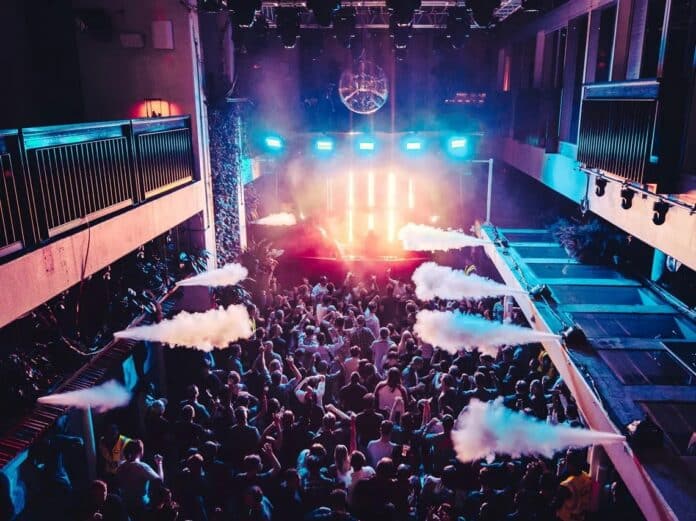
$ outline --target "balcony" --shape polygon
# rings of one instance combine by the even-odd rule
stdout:
[[[0,158],[3,174],[0,178],[0,279],[4,291],[0,295],[0,328],[133,251],[143,244],[194,217],[192,229],[204,230],[203,213],[206,207],[205,186],[198,179],[194,164],[190,117],[181,117],[122,121],[4,131],[0,132]]]
[[[180,117],[106,122],[0,131],[0,163],[3,175],[0,181],[0,258],[10,255],[16,256],[78,229],[149,201],[165,193],[193,182],[196,178],[193,160],[190,116]]]
[[[584,88],[578,149],[578,160],[590,169],[598,169],[619,177],[624,180],[641,184],[657,183],[659,181],[654,163],[653,149],[655,138],[655,124],[657,115],[659,86],[658,81],[649,80],[587,85]]]

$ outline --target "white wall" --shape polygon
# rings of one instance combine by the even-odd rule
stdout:
[[[112,40],[108,42],[97,41],[88,34],[79,35],[78,44],[85,119],[93,121],[138,117],[146,98],[160,98],[169,102],[173,115],[190,113],[193,127],[193,141],[197,169],[204,184],[203,197],[205,223],[203,232],[207,249],[214,254],[213,212],[205,101],[202,85],[204,76],[197,13],[189,10],[179,0],[73,0],[74,8],[102,8],[111,16],[114,32]],[[152,38],[152,21],[168,20],[172,22],[174,50],[154,49]],[[118,33],[139,33],[144,35],[144,48],[123,48]]]

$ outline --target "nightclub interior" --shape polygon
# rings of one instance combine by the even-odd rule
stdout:
[[[0,107],[0,521],[696,521],[696,54],[696,2],[685,0],[4,0],[0,5],[2,80]]]

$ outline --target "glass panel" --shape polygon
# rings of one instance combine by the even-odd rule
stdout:
[[[641,78],[655,78],[657,74],[657,66],[659,57],[660,43],[662,34],[665,5],[666,0],[649,0],[643,42],[643,48],[640,74]]]
[[[695,372],[696,372],[696,343],[692,342],[665,342],[665,344],[672,352],[678,358]]]
[[[672,315],[615,313],[572,313],[573,317],[589,338],[614,337],[625,337],[659,339],[664,338],[683,338],[680,328]]]
[[[686,455],[689,441],[691,436],[696,430],[696,402],[651,402],[646,401],[639,402],[652,419],[663,431],[668,439],[680,455]]]
[[[543,246],[539,247],[531,246],[514,246],[515,252],[524,258],[554,258],[567,259],[568,255],[562,247],[554,245],[555,246]]]
[[[605,266],[600,266],[580,264],[568,264],[562,263],[560,264],[528,264],[529,268],[533,271],[536,276],[543,279],[552,278],[581,278],[618,279],[622,277],[619,273]]]
[[[579,123],[579,118],[581,102],[581,97],[582,85],[584,81],[584,73],[586,46],[586,41],[588,16],[584,15],[571,21],[569,28],[571,32],[575,31],[576,45],[576,50],[574,58],[574,78],[572,87],[573,91],[572,108],[570,129],[568,141],[572,143],[577,143]]]
[[[625,385],[695,385],[694,376],[679,363],[668,351],[658,350],[611,349],[611,350],[598,350],[599,355],[611,369],[619,380]]]
[[[614,5],[601,11],[600,18],[600,25],[595,72],[595,82],[604,82],[609,81],[610,74],[610,65],[611,61],[614,37],[616,6]]]
[[[639,305],[643,303],[639,289],[635,287],[614,287],[592,286],[571,286],[553,285],[551,289],[555,298],[559,303],[566,304],[591,304],[624,305]]]
[[[510,231],[503,232],[506,239],[510,242],[554,242],[554,239],[551,233],[543,231],[530,233],[526,233]]]

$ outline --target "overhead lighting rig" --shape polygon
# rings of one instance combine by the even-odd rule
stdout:
[[[464,0],[336,0],[340,5],[339,9],[334,10],[334,29],[336,22],[336,14],[343,9],[350,8],[355,12],[355,27],[361,29],[390,29],[393,24],[405,26],[415,29],[440,29],[446,26],[450,8],[457,7],[464,7]],[[316,0],[309,0],[302,2],[285,0],[273,1],[264,0],[261,7],[261,11],[268,21],[271,28],[276,26],[277,10],[282,7],[292,7],[299,8],[300,18],[300,28],[308,29],[325,27],[325,11],[321,11],[319,19],[316,13]],[[333,0],[322,0],[321,9],[326,9],[326,4],[334,4]],[[485,28],[472,22],[471,29],[480,29]]]

